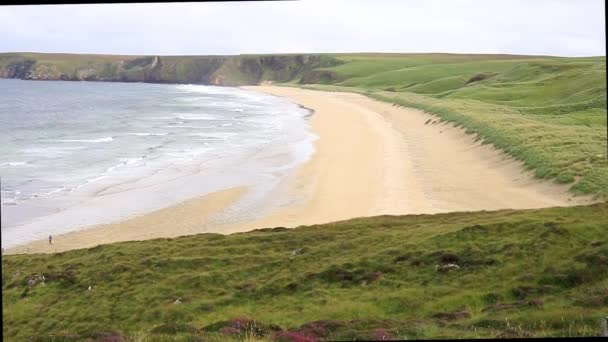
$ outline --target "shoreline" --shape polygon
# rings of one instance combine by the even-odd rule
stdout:
[[[4,254],[35,253],[55,253],[70,250],[94,247],[98,245],[117,242],[145,240],[161,238],[169,238],[206,232],[207,224],[212,215],[225,210],[244,196],[247,191],[247,187],[233,187],[184,201],[177,204],[125,220],[112,223],[96,225],[79,230],[53,236],[53,244],[49,244],[47,240],[38,240],[5,249]],[[178,229],[164,229],[169,225]]]
[[[308,190],[310,197],[306,204],[282,209],[264,218],[252,222],[224,227],[224,233],[243,232],[261,228],[282,226],[292,228],[303,225],[321,224],[366,216],[431,214],[453,212],[510,209],[533,209],[560,206],[570,206],[595,203],[591,196],[576,196],[568,191],[570,184],[561,185],[534,178],[534,173],[524,169],[523,164],[489,144],[484,144],[451,123],[441,123],[437,116],[413,108],[397,107],[356,93],[332,92],[273,86],[253,86],[243,88],[285,97],[301,105],[316,110],[310,125],[321,138],[315,143],[316,151],[311,160],[299,170],[295,180],[287,191],[296,194]],[[337,166],[338,161],[328,159],[337,157],[336,145],[344,144],[342,151],[347,152],[350,156],[341,156],[343,165]],[[349,140],[343,141],[339,127],[348,125]],[[364,128],[357,136],[352,126]],[[348,158],[359,158],[361,162],[349,163]],[[362,200],[361,195],[367,191],[367,197]],[[437,124],[425,124],[429,119]]]
[[[415,109],[398,107],[357,94],[331,92],[272,86],[253,86],[240,88],[283,97],[314,112],[309,121],[312,132],[321,137],[314,142],[315,152],[307,162],[299,166],[292,175],[277,187],[277,191],[303,200],[299,203],[283,206],[263,217],[249,222],[209,225],[204,224],[209,216],[226,210],[246,192],[244,187],[219,191],[121,222],[96,226],[54,237],[54,244],[50,246],[46,240],[35,241],[7,249],[4,254],[25,253],[50,253],[73,249],[92,247],[102,243],[172,237],[202,233],[220,233],[225,234],[279,226],[292,228],[303,225],[319,224],[366,216],[385,215],[430,214],[454,211],[467,211],[509,209],[520,209],[578,205],[594,202],[588,197],[576,197],[567,191],[568,185],[559,185],[537,179],[519,163],[490,145],[484,145],[451,124],[439,123],[438,117]],[[171,224],[171,230],[164,230],[167,224]],[[428,119],[436,122],[428,125]]]

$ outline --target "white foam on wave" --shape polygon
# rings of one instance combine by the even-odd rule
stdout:
[[[103,179],[107,177],[107,175],[108,174],[104,173],[100,175],[92,178],[87,179],[84,183],[84,184],[81,185],[73,188],[72,191],[82,187],[83,186],[87,184],[93,183],[99,180]]]
[[[187,128],[194,129],[206,129],[219,127],[216,125],[204,126],[186,125],[180,125],[178,126],[161,126],[164,128],[178,128],[183,129]]]
[[[236,90],[231,88],[226,87],[212,86],[200,85],[188,84],[183,85],[176,85],[176,89],[191,93],[200,93],[214,95],[221,95],[234,94]]]
[[[182,120],[191,120],[195,121],[202,120],[215,120],[219,119],[215,116],[207,114],[181,114],[177,116],[177,117]]]
[[[118,158],[119,160],[120,161],[126,165],[134,164],[135,163],[144,159],[144,157],[131,157],[129,158],[125,157],[123,158]]]
[[[0,165],[3,166],[21,166],[26,165],[29,163],[27,162],[6,162],[1,164]]]
[[[1,197],[0,204],[5,205],[14,205],[19,203],[17,199],[18,196],[21,192],[19,190],[13,189],[2,189],[1,192]]]
[[[66,190],[66,188],[64,187],[60,187],[62,188],[57,188],[46,193],[46,195],[49,195],[59,192]]]
[[[41,157],[45,158],[61,156],[67,154],[74,152],[72,151],[81,150],[87,147],[81,145],[79,146],[54,146],[38,147],[24,148],[21,152],[25,155],[35,157]]]
[[[168,158],[175,161],[179,160],[180,161],[190,161],[202,155],[209,154],[207,153],[212,152],[216,149],[207,147],[203,147],[201,148],[190,148],[185,150],[181,150],[176,152],[170,152],[166,154],[166,158]]]
[[[15,198],[14,197],[6,198],[3,195],[2,201],[1,199],[0,204],[5,205],[14,205],[19,204],[19,201]]]
[[[177,101],[190,102],[200,101],[206,99],[203,97],[183,97],[181,98],[176,98]]]
[[[104,138],[92,139],[72,139],[58,140],[55,142],[78,142],[91,143],[95,143],[110,142],[114,140],[113,137],[102,137]]]
[[[47,188],[29,189],[25,196],[19,196],[23,193],[18,190],[9,190],[7,191],[3,189],[2,200],[2,204],[15,205],[20,204],[30,199],[44,197],[60,192],[68,190],[68,187],[54,187],[52,188]],[[6,196],[7,193],[12,193],[12,196]]]
[[[216,132],[206,132],[202,133],[189,133],[188,136],[194,136],[206,138],[211,138],[224,139],[237,135],[237,133],[229,132],[222,133]]]
[[[153,120],[171,120],[175,118],[171,116],[152,116],[148,117],[144,117],[140,119],[152,121]]]
[[[164,136],[169,134],[167,132],[161,133],[152,133],[145,132],[141,133],[127,133],[128,135],[141,136]]]
[[[141,157],[130,157],[118,158],[119,163],[109,167],[104,171],[100,173],[96,176],[89,178],[85,180],[80,184],[68,189],[71,193],[72,192],[81,188],[84,186],[112,176],[115,171],[126,166],[132,165],[145,159],[146,155]]]

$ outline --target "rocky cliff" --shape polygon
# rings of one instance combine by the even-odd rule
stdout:
[[[317,68],[333,66],[342,62],[328,55],[249,55],[227,56],[129,56],[21,53],[0,53],[0,78],[15,78],[29,80],[115,81],[124,82],[179,83],[234,86],[241,85],[254,85],[265,81],[286,82],[310,78],[307,74]]]

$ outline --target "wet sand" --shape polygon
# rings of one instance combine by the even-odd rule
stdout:
[[[69,233],[53,236],[53,243],[49,245],[48,240],[40,240],[7,249],[5,254],[26,253],[52,253],[75,249],[93,247],[97,245],[122,241],[131,241],[173,237],[201,233],[214,230],[208,226],[208,221],[211,216],[226,209],[246,192],[246,188],[238,187],[215,192],[201,197],[182,202],[172,206],[117,223],[98,225]]]
[[[415,109],[398,107],[371,99],[359,94],[327,92],[272,86],[243,87],[284,97],[315,111],[310,121],[311,129],[320,137],[315,143],[315,154],[276,190],[304,200],[297,204],[279,208],[261,219],[233,224],[208,225],[207,220],[210,215],[224,211],[244,194],[247,189],[237,188],[221,191],[118,223],[103,225],[55,237],[51,246],[44,240],[9,249],[8,253],[53,252],[94,246],[103,243],[177,236],[208,232],[229,233],[268,227],[291,227],[324,223],[357,217],[380,215],[430,214],[443,212],[534,208],[575,205],[592,202],[589,197],[575,197],[567,191],[569,185],[559,185],[537,179],[518,162],[492,147],[474,141],[474,137],[449,124],[431,123],[439,118]]]

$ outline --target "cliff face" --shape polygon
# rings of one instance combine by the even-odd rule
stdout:
[[[19,78],[24,79],[28,73],[29,73],[33,66],[36,62],[34,60],[26,59],[21,60],[10,60],[4,65],[0,66],[0,77],[5,78]]]
[[[92,81],[144,82],[157,83],[180,83],[235,86],[240,85],[254,85],[266,81],[283,82],[306,79],[305,75],[316,68],[333,66],[342,62],[330,56],[318,55],[250,55],[228,56],[121,56],[17,53],[0,54],[0,78],[15,78],[27,80],[59,80]]]

